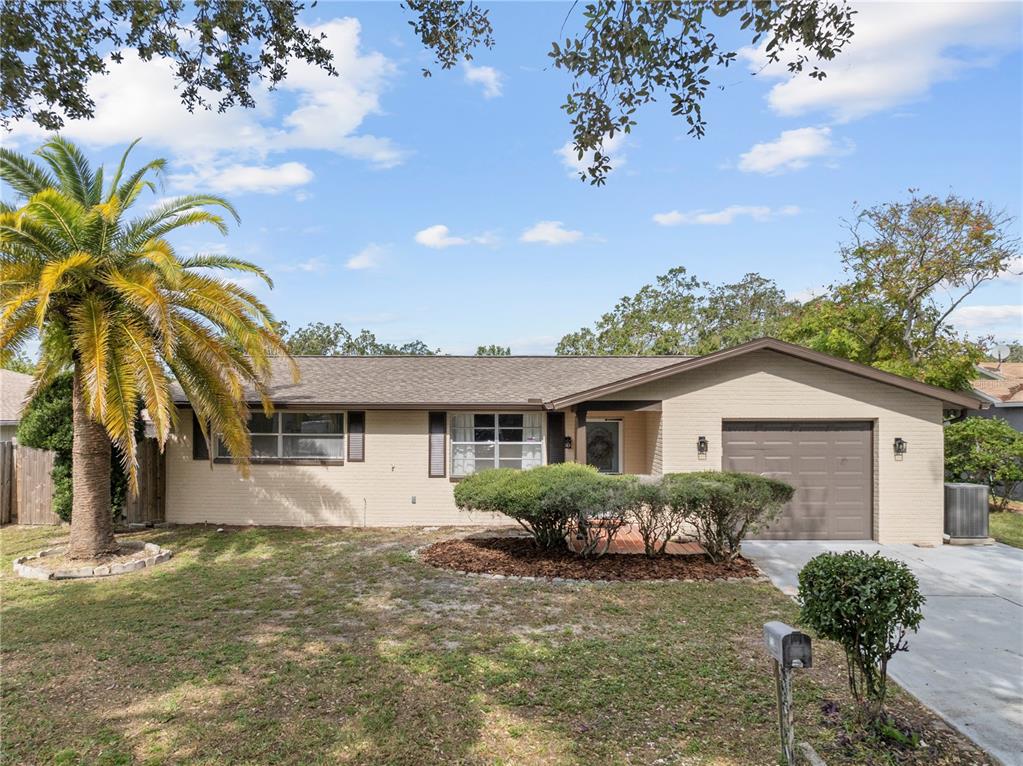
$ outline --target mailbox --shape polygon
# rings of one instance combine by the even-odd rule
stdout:
[[[766,648],[772,657],[779,663],[782,668],[808,668],[812,666],[812,650],[810,637],[781,622],[773,621],[764,624],[764,639]]]

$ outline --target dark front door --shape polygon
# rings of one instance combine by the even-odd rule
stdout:
[[[793,499],[771,525],[751,536],[762,539],[812,539],[867,540],[872,538],[872,496],[873,492],[872,425],[868,422],[793,421],[789,422],[725,422],[723,429],[723,469],[766,475],[786,482],[797,488]]]
[[[587,464],[595,467],[600,471],[606,473],[621,473],[620,451],[621,421],[586,421],[586,452]]]

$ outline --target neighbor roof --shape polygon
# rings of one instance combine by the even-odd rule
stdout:
[[[937,399],[956,407],[981,408],[980,398],[943,389],[832,356],[768,338],[764,338],[700,357],[668,356],[520,356],[498,357],[422,356],[294,357],[300,373],[300,382],[294,384],[287,360],[274,359],[269,394],[275,404],[286,408],[304,405],[394,409],[467,408],[562,408],[757,350],[772,350]],[[174,394],[175,402],[188,404],[180,388]],[[246,397],[254,403],[257,399],[254,390]]]
[[[294,357],[300,373],[300,383],[293,383],[289,365],[282,359],[274,359],[269,395],[276,404],[287,407],[304,404],[407,408],[452,407],[507,407],[542,408],[544,402],[569,395],[583,388],[609,384],[621,379],[670,365],[685,357],[643,356],[616,357],[552,356],[469,357],[457,356],[383,356],[309,357]],[[188,402],[179,388],[174,397],[179,404]],[[248,399],[256,400],[255,392],[249,392]]]
[[[993,380],[981,379],[972,381],[973,389],[996,404],[1023,404],[1023,377],[1012,379]]]
[[[17,424],[20,420],[20,415],[25,403],[26,398],[33,379],[30,375],[19,373],[4,369],[0,369],[0,424],[5,425]]]

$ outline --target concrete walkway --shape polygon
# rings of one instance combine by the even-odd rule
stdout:
[[[904,561],[917,576],[925,597],[924,620],[918,633],[909,635],[909,651],[897,655],[890,665],[890,674],[898,683],[1007,766],[1023,766],[1023,550],[1004,545],[919,548],[911,545],[794,541],[750,541],[743,544],[743,553],[754,560],[781,591],[794,596],[798,591],[798,571],[813,557],[825,551],[865,550]]]

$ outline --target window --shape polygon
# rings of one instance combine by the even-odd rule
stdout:
[[[269,417],[262,413],[253,413],[248,420],[253,459],[319,459],[342,460],[344,453],[344,413],[307,413],[285,412],[275,414]],[[218,457],[231,457],[223,441],[218,439],[217,450]]]
[[[451,417],[452,476],[465,476],[484,469],[499,467],[523,469],[541,465],[543,444],[541,413],[456,413]]]

